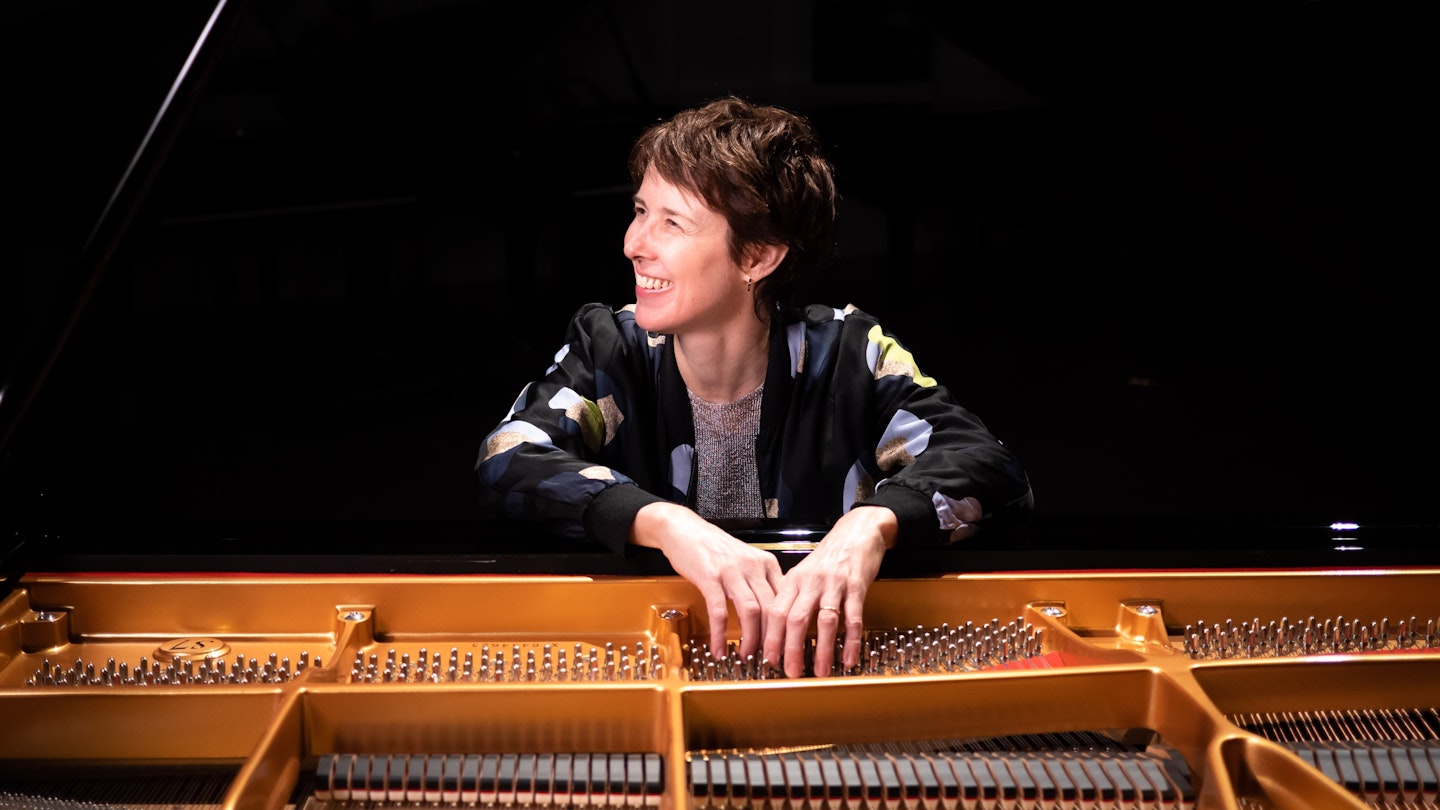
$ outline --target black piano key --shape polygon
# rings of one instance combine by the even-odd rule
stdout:
[[[320,756],[317,762],[315,784],[313,795],[316,800],[324,802],[332,799],[333,782],[337,756],[333,754],[326,754]]]
[[[405,801],[418,802],[423,801],[424,777],[426,757],[422,755],[411,755],[406,762],[405,791]]]
[[[481,757],[479,773],[479,790],[482,802],[488,804],[495,804],[497,795],[497,783],[500,757],[496,754],[486,754]]]
[[[479,775],[480,759],[479,755],[467,755],[463,759],[460,777],[460,784],[461,802],[468,804],[478,803],[480,794]]]

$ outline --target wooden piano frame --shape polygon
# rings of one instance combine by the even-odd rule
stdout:
[[[204,761],[242,764],[223,804],[227,810],[283,808],[300,775],[324,752],[435,753],[579,751],[661,753],[665,763],[664,809],[690,806],[685,764],[687,752],[1120,728],[1150,728],[1183,754],[1193,773],[1200,808],[1235,808],[1244,796],[1282,808],[1355,808],[1367,806],[1290,753],[1226,720],[1239,713],[1440,706],[1440,653],[1421,650],[1246,660],[1194,660],[1180,650],[1179,629],[1193,623],[1318,615],[1375,620],[1440,616],[1440,569],[1235,572],[970,574],[875,582],[866,606],[866,628],[911,627],[1018,618],[1045,629],[1045,648],[1065,658],[1063,667],[937,675],[858,676],[717,683],[692,682],[677,664],[687,639],[706,632],[699,592],[675,577],[336,575],[30,574],[0,605],[0,714],[9,733],[0,736],[0,761]],[[354,654],[420,646],[446,650],[540,642],[658,645],[667,668],[654,679],[603,683],[358,683],[350,677]],[[44,661],[134,659],[172,638],[221,638],[235,650],[318,655],[322,662],[287,682],[272,685],[32,686],[24,683]]]

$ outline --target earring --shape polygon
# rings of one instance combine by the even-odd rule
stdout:
[[[747,293],[753,292],[753,280],[749,277],[745,277]]]

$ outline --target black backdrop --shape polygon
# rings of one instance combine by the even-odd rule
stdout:
[[[839,258],[808,297],[873,311],[1026,462],[1044,521],[1142,522],[1164,543],[1166,526],[1211,529],[1338,521],[1435,525],[1437,342],[1430,277],[1436,266],[1436,77],[1432,14],[1423,3],[1284,2],[1237,10],[1153,4],[953,3],[737,2],[715,5],[601,2],[252,3],[42,391],[6,448],[0,482],[7,538],[38,538],[50,527],[329,523],[449,527],[477,537],[473,465],[479,444],[525,381],[546,367],[571,311],[588,300],[625,304],[631,281],[618,246],[628,214],[625,151],[646,123],[724,93],[789,106],[813,118],[837,166],[844,201]],[[80,248],[206,17],[193,3],[78,2],[6,7],[1,38],[12,146],[6,167],[0,369],[9,377],[45,346],[26,342],[74,298]]]

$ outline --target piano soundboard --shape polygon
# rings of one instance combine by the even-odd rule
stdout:
[[[28,574],[0,609],[0,808],[193,807],[316,810],[367,807],[590,807],[841,809],[850,808],[1440,808],[1440,570],[976,574],[875,582],[867,601],[860,665],[790,680],[768,661],[707,649],[704,605],[691,585],[675,577]]]

